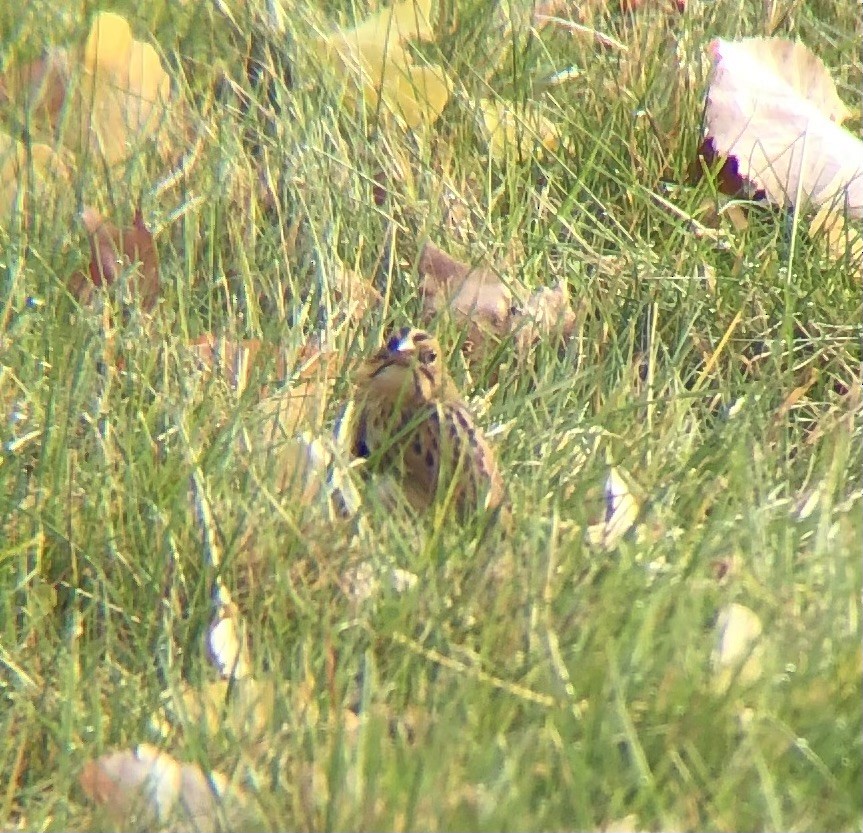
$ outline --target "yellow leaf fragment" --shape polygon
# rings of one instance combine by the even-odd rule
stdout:
[[[409,40],[429,40],[434,36],[430,22],[431,0],[402,0],[391,7],[370,16],[353,29],[336,31],[322,40],[323,56],[341,78],[358,86],[365,104],[372,110],[382,104],[412,129],[435,122],[448,100],[451,83],[442,68],[433,65],[415,66],[405,44]]]
[[[127,58],[131,51],[133,40],[131,29],[127,21],[118,14],[103,12],[95,17],[85,44],[83,62],[85,70],[93,75],[103,72],[109,73],[118,81],[128,84],[129,70]]]
[[[500,159],[508,152],[514,152],[523,158],[533,156],[537,146],[553,152],[559,145],[559,132],[556,126],[545,116],[533,109],[523,108],[516,108],[501,101],[481,99],[479,105],[492,157]]]
[[[401,0],[393,5],[367,17],[363,22],[348,32],[359,42],[376,43],[398,43],[408,40],[426,41],[433,39],[434,35],[430,21],[431,17],[431,0]]]
[[[809,223],[809,237],[822,238],[827,256],[833,260],[842,260],[848,255],[850,261],[858,267],[858,276],[863,258],[863,234],[859,220],[848,222],[844,213],[829,203],[825,203],[816,213]]]
[[[116,13],[102,12],[95,17],[85,45],[83,60],[83,73],[77,99],[81,121],[80,145],[89,143],[110,165],[125,161],[134,151],[140,142],[150,137],[163,122],[170,97],[170,79],[162,66],[156,51],[151,45],[134,40],[128,22]]]
[[[731,603],[721,610],[716,625],[716,645],[711,657],[711,663],[714,674],[714,688],[720,692],[725,692],[736,678],[743,686],[753,682],[761,676],[763,647],[759,644],[763,629],[761,621],[756,613],[744,605],[737,603]]]
[[[606,550],[614,549],[636,522],[640,511],[639,503],[633,495],[621,469],[617,467],[610,467],[604,488],[605,506],[605,517],[602,522],[589,526],[586,531],[586,540],[589,545]]]
[[[25,212],[29,200],[51,199],[55,203],[59,196],[59,190],[68,186],[69,178],[68,170],[59,156],[45,144],[34,144],[28,149],[19,141],[0,131],[0,227],[5,227],[14,215]]]
[[[186,685],[178,692],[167,691],[163,695],[164,706],[151,720],[151,726],[165,737],[179,726],[188,725],[195,727],[210,737],[219,737],[229,733],[234,737],[250,743],[259,740],[270,723],[275,700],[275,686],[272,680],[260,681],[250,676],[232,681],[224,679],[207,682],[197,689]]]

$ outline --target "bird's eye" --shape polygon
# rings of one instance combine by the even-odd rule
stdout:
[[[436,351],[429,349],[424,349],[419,353],[420,362],[425,365],[432,364],[436,360],[437,356]]]
[[[394,335],[387,341],[386,346],[387,350],[392,351],[397,350],[401,341],[400,337],[398,335]]]

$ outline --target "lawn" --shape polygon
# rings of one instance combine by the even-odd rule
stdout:
[[[757,0],[690,0],[685,9],[654,0],[628,11],[610,0],[546,7],[587,31],[532,25],[528,7],[471,0],[438,3],[433,40],[410,46],[417,67],[430,60],[450,77],[453,89],[439,119],[413,128],[348,94],[321,46],[320,33],[353,25],[375,9],[366,5],[228,0],[218,3],[106,1],[98,6],[124,15],[137,39],[156,45],[179,105],[159,137],[113,166],[81,147],[63,157],[70,172],[0,219],[0,770],[0,830],[153,829],[153,821],[123,810],[119,822],[90,799],[79,781],[87,761],[146,742],[229,778],[236,789],[219,824],[233,829],[458,830],[860,830],[863,820],[861,693],[861,313],[860,263],[828,253],[800,213],[755,205],[730,213],[712,175],[694,179],[712,39],[771,33],[804,41],[824,61],[860,135],[860,5],[844,0],[765,4]],[[357,365],[392,329],[419,322],[438,336],[451,374],[493,446],[512,500],[512,530],[459,522],[439,506],[424,518],[393,509],[332,437]],[[464,321],[445,310],[431,316],[421,300],[420,252],[429,240],[466,264],[487,264],[512,288],[566,287],[572,320],[529,343],[511,332],[471,351]],[[111,288],[84,300],[69,289],[70,275],[91,263],[83,206],[126,228],[139,208],[158,250],[160,287],[150,310],[126,268]],[[66,45],[75,71],[96,4],[33,0],[0,8],[0,72]],[[319,409],[301,423],[356,491],[356,513],[344,518],[327,497],[323,473],[309,475],[320,495],[301,494],[288,455],[266,435],[284,381]],[[226,588],[248,633],[250,676],[226,685],[208,651],[214,586]],[[540,113],[554,128],[554,142],[534,133],[497,151],[482,126],[481,98]],[[240,384],[225,371],[201,372],[200,339],[262,342]],[[596,541],[610,471],[621,477],[637,512],[612,540]],[[758,617],[739,663],[723,666],[719,628],[734,603]],[[25,143],[46,140],[43,126],[7,89],[0,129]],[[325,346],[326,370],[298,381],[313,344]],[[189,706],[201,691],[219,695],[206,721]],[[69,99],[60,135],[74,134],[75,102]]]

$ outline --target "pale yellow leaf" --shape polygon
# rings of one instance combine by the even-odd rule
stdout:
[[[111,165],[125,161],[143,141],[151,137],[166,117],[170,96],[170,80],[163,68],[156,50],[150,45],[134,39],[127,21],[116,13],[103,12],[96,15],[84,49],[82,77],[73,104],[80,125],[79,136],[71,135],[82,147],[88,143]]]
[[[863,233],[860,220],[846,220],[845,213],[842,209],[829,203],[824,203],[812,217],[809,227],[809,236],[823,241],[825,251],[831,260],[843,260],[847,255],[850,261],[857,269],[858,276],[860,275],[863,258]]]
[[[592,546],[606,550],[614,549],[636,522],[640,511],[640,507],[627,482],[628,478],[619,467],[614,466],[609,469],[604,489],[605,507],[605,516],[602,522],[589,526],[586,531],[586,542]]]
[[[478,104],[489,143],[490,154],[495,158],[502,158],[507,152],[514,153],[523,158],[532,157],[540,147],[553,151],[559,147],[559,132],[556,126],[546,117],[532,108],[517,107],[495,100],[481,99]]]
[[[0,227],[5,227],[16,213],[20,214],[26,211],[28,202],[50,200],[56,204],[62,194],[69,192],[69,173],[62,159],[47,145],[37,143],[32,145],[29,150],[19,141],[0,131]]]
[[[736,678],[743,685],[753,682],[759,678],[762,671],[762,649],[760,643],[763,627],[760,619],[754,611],[744,605],[737,603],[731,603],[721,610],[716,623],[716,644],[711,659],[714,676],[714,687],[719,691],[725,691]]]
[[[448,99],[452,85],[443,69],[433,65],[415,66],[405,44],[408,40],[429,40],[433,34],[430,19],[431,10],[429,0],[404,0],[371,16],[352,29],[338,30],[318,41],[319,53],[341,78],[358,86],[366,106],[375,110],[381,103],[408,127],[414,129],[424,124],[431,124],[438,118]]]

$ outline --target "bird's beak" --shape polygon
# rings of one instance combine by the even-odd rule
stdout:
[[[401,356],[409,356],[412,351],[414,346],[412,340],[406,337],[399,341],[392,352]]]
[[[408,344],[404,339],[393,348],[387,348],[380,354],[381,365],[373,372],[372,378],[377,377],[385,373],[390,367],[408,367],[411,365],[413,354],[412,346]]]

